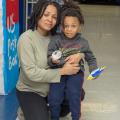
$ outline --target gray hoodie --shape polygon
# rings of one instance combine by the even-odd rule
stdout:
[[[63,62],[66,57],[72,54],[79,53],[79,52],[84,53],[85,57],[85,61],[87,61],[89,68],[89,70],[90,72],[97,68],[97,62],[95,57],[93,53],[90,48],[88,41],[82,37],[80,33],[77,34],[74,38],[70,39],[66,37],[62,32],[61,34],[59,34],[55,36],[53,36],[51,41],[48,46],[48,65],[52,67],[53,68],[60,67],[65,63]],[[62,50],[62,52],[63,54],[65,53],[66,55],[61,55],[64,56],[59,60],[61,61],[60,64],[56,65],[58,64],[53,64],[51,58],[52,53],[56,50]],[[84,71],[84,67],[83,60],[81,60],[80,63],[80,67],[82,71]]]

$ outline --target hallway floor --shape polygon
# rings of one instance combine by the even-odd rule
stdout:
[[[100,77],[97,80],[93,81],[85,81],[84,86],[86,93],[86,97],[82,107],[82,119],[80,120],[119,120],[120,118],[120,62],[120,54],[119,56],[120,48],[120,6],[98,6],[90,5],[84,6],[83,4],[82,8],[85,18],[85,25],[83,29],[83,36],[84,36],[88,39],[92,49],[95,54],[97,58],[98,64],[100,66],[105,66],[107,67]],[[88,72],[86,72],[86,77],[88,74]],[[87,70],[87,66],[86,64],[86,68]]]
[[[81,5],[81,8],[84,14],[85,18],[85,24],[83,28],[82,27],[83,32],[83,36],[89,40],[90,45],[96,56],[98,61],[98,65],[101,66],[105,66],[107,67],[100,77],[97,80],[93,81],[89,81],[85,80],[84,85],[84,86],[86,93],[85,99],[83,103],[82,104],[82,118],[79,120],[120,120],[120,62],[120,53],[119,55],[120,49],[120,6],[105,6],[99,5],[101,6],[93,5]],[[7,96],[0,96],[0,120],[15,120],[16,113],[15,113],[18,106],[18,105],[14,92]],[[89,73],[88,72],[88,68],[86,63],[85,68],[86,66],[85,79]]]

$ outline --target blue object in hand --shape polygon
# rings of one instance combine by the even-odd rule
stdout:
[[[91,72],[87,79],[88,80],[93,80],[99,76],[103,71],[106,67],[104,66],[99,68],[98,68]]]

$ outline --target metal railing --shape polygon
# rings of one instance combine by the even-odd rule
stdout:
[[[39,0],[26,0],[26,31],[28,27],[28,21],[31,14],[32,13],[34,4]]]

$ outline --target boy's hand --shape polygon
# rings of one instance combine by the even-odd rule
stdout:
[[[61,63],[60,62],[60,60],[56,60],[51,57],[52,59],[52,63],[57,64]]]

